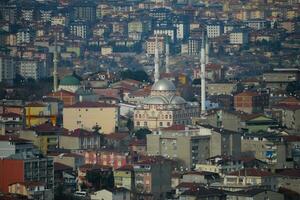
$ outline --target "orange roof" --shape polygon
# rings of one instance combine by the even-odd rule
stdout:
[[[271,172],[259,170],[259,169],[250,168],[248,169],[244,169],[230,173],[227,175],[238,176],[252,176],[261,177],[272,176],[273,174]]]
[[[242,92],[234,96],[256,96],[260,95],[256,92],[249,91],[246,91]]]
[[[108,104],[96,102],[78,102],[74,104],[69,106],[66,106],[66,108],[96,108],[111,107],[117,107],[117,106],[112,104]]]

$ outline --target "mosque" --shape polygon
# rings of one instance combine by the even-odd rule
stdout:
[[[146,98],[135,108],[134,115],[134,125],[136,129],[143,128],[147,128],[151,130],[154,130],[167,127],[174,125],[182,124],[187,125],[192,123],[192,117],[199,117],[199,106],[198,102],[188,102],[177,94],[175,85],[170,81],[164,78],[159,80],[159,58],[157,45],[156,44],[155,55],[155,65],[154,74],[155,82],[152,87],[150,95]],[[167,72],[169,67],[166,67]]]

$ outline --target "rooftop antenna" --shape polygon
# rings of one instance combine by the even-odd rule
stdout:
[[[156,34],[155,41],[155,56],[154,60],[155,64],[154,69],[155,67],[154,76],[155,82],[157,82],[158,81],[160,76],[159,71],[159,56],[158,43],[158,39]]]

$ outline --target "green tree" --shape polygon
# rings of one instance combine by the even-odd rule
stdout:
[[[110,189],[114,188],[114,180],[113,173],[104,173],[99,171],[93,170],[87,172],[86,177],[87,181],[92,184],[93,188],[96,190],[106,189]]]
[[[135,132],[135,135],[137,139],[146,139],[146,135],[153,133],[148,129],[146,128],[142,128],[138,130]]]

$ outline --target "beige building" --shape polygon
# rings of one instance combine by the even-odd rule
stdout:
[[[101,143],[100,138],[100,134],[92,131],[89,131],[81,129],[75,129],[74,131],[66,132],[61,135],[60,134],[59,141],[60,148],[74,150],[94,149],[98,149],[102,146],[100,146]]]
[[[148,55],[154,55],[155,51],[156,44],[156,40],[155,37],[151,37],[147,40],[146,45],[146,51]],[[159,52],[159,54],[162,54],[165,50],[165,46],[164,37],[160,36],[158,37],[157,38],[158,41],[157,41]]]
[[[150,155],[161,155],[165,157],[174,159],[179,161],[182,168],[190,168],[194,167],[197,163],[206,159],[210,156],[210,139],[211,133],[209,129],[203,128],[198,128],[190,129],[181,125],[173,126],[162,130],[155,134],[151,134],[147,135],[147,153]]]
[[[263,171],[258,169],[250,168],[246,168],[248,169],[244,169],[230,173],[226,175],[225,175],[222,187],[226,190],[233,191],[237,191],[242,189],[246,189],[249,187],[262,187],[266,189],[272,190],[276,190],[277,189],[276,184],[276,176],[271,173],[267,171]]]
[[[236,157],[240,155],[241,146],[240,145],[240,134],[226,130],[223,130],[215,128],[214,129],[202,127],[186,127],[182,125],[177,125],[163,129],[156,133],[147,135],[147,153],[151,155],[160,155],[169,158],[175,159],[181,162],[181,167],[186,168],[191,168],[195,167],[199,163],[204,163],[206,159],[213,156],[222,155],[228,155]]]
[[[177,97],[175,85],[170,81],[166,79],[161,79],[152,86],[150,96],[144,99],[141,104],[137,105],[134,111],[134,124],[135,128],[141,128],[145,127],[154,130],[162,128],[169,127],[173,125],[183,124],[187,125],[192,123],[192,118],[199,116],[199,106],[197,102],[189,102],[185,101],[182,97],[178,96]]]
[[[208,95],[219,95],[223,94],[226,95],[230,95],[234,92],[236,92],[237,88],[237,84],[235,83],[208,83],[207,86],[207,91]]]
[[[17,182],[10,185],[9,186],[9,193],[14,194],[22,195],[26,196],[29,199],[48,200],[49,200],[53,199],[53,194],[51,190],[45,188],[45,184],[41,182],[37,181],[27,181],[23,182]]]
[[[96,126],[102,127],[101,128],[100,132],[107,134],[115,132],[119,122],[119,107],[115,105],[99,103],[97,102],[80,102],[70,106],[64,107],[63,113],[63,120],[64,128],[71,130],[80,129],[92,130]]]

